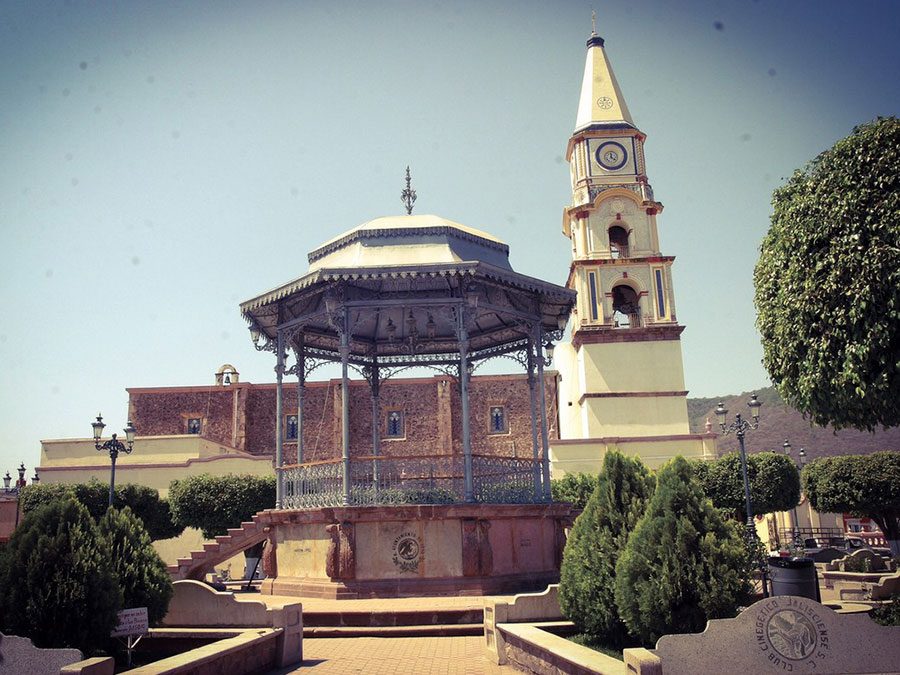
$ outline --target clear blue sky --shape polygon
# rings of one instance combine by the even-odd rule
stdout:
[[[591,12],[591,2],[149,2],[7,1],[0,4],[0,363],[0,472],[37,463],[40,439],[89,436],[92,417],[101,409],[112,431],[127,422],[127,387],[210,384],[219,365],[231,362],[249,382],[272,381],[272,358],[253,350],[237,303],[307,271],[306,253],[317,244],[377,216],[400,214],[404,167],[411,165],[418,213],[433,213],[490,232],[508,242],[516,270],[563,284],[569,264],[569,247],[560,230],[562,209],[571,197],[564,154],[574,123]],[[712,396],[766,385],[752,303],[752,269],[769,220],[771,192],[793,171],[867,119],[899,113],[900,2],[748,1],[593,3],[598,26],[632,115],[645,134],[648,176],[665,210],[659,220],[663,253],[675,255],[675,287],[688,387],[692,396]]]

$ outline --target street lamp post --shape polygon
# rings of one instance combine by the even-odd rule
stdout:
[[[733,422],[728,426],[727,421],[728,410],[724,407],[724,403],[720,402],[715,412],[724,435],[735,434],[739,443],[746,507],[746,521],[748,526],[753,526],[753,517],[744,440],[745,432],[750,429],[755,430],[759,427],[760,408],[762,404],[758,399],[756,394],[752,394],[750,400],[747,404],[751,411],[752,423],[743,419],[741,414],[737,413]]]
[[[800,532],[797,505],[795,504],[792,509],[793,529],[793,541],[795,546],[800,546]],[[792,446],[786,438],[782,446],[787,457],[791,457]],[[800,452],[801,460],[801,467],[805,459],[805,453],[802,447]]]
[[[130,419],[124,431],[126,435],[126,443],[117,440],[117,434],[112,434],[111,439],[101,444],[102,431],[106,425],[102,422],[102,416],[98,414],[96,421],[92,423],[95,448],[99,451],[108,450],[111,461],[110,487],[109,494],[109,506],[113,506],[114,493],[116,460],[120,452],[124,452],[129,455],[132,452],[136,430]]]

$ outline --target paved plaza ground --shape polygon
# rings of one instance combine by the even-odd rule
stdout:
[[[304,657],[302,664],[272,671],[267,675],[287,675],[291,673],[310,673],[314,675],[330,675],[362,673],[376,675],[387,674],[432,675],[510,675],[520,672],[508,666],[497,666],[485,657],[485,641],[483,636],[460,636],[456,637],[363,637],[307,638],[303,641]],[[437,610],[480,608],[495,601],[511,599],[512,596],[458,596],[340,600],[255,594],[236,594],[236,598],[246,601],[262,601],[272,608],[290,602],[302,601],[305,612],[329,612]]]
[[[315,675],[329,675],[362,673],[377,675],[385,674],[434,675],[510,675],[520,672],[508,666],[498,666],[488,661],[484,654],[484,638],[480,636],[463,637],[434,637],[382,638],[374,637],[318,638],[304,640],[304,660],[301,665],[270,671],[269,675],[282,675],[308,673]]]

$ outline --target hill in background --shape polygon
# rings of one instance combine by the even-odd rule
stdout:
[[[810,461],[818,457],[851,454],[867,454],[882,450],[900,451],[900,427],[871,433],[849,430],[834,431],[832,427],[815,427],[798,412],[785,405],[773,386],[755,391],[762,404],[759,429],[746,432],[744,449],[749,453],[766,452],[774,449],[781,453],[785,438],[791,442],[792,454],[796,459],[801,447],[805,450]],[[749,410],[746,405],[752,391],[736,395],[730,395],[720,398],[689,398],[687,402],[691,431],[697,433],[704,431],[707,419],[712,423],[714,432],[720,431],[714,411],[721,399],[729,411],[728,422],[732,422],[737,412],[747,417]],[[738,443],[734,434],[719,438],[718,447],[721,455],[738,450]]]

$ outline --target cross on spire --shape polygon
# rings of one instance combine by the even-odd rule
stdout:
[[[591,14],[592,28],[592,35],[596,35],[596,31],[595,22],[596,15],[595,11],[592,10]]]
[[[401,200],[405,205],[408,215],[411,215],[414,204],[416,200],[416,191],[411,188],[411,179],[409,166],[406,167],[406,188],[401,193]]]

